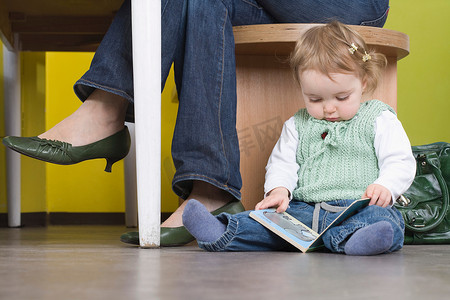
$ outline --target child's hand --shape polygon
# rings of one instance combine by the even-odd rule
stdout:
[[[370,205],[377,205],[383,207],[387,207],[391,202],[392,196],[389,190],[383,186],[378,184],[373,184],[369,185],[364,194],[361,198],[370,198],[371,200],[369,204]]]
[[[278,187],[269,192],[267,197],[265,198],[256,205],[255,210],[260,210],[268,208],[277,208],[276,212],[280,213],[284,212],[288,208],[289,202],[289,192],[286,188],[282,187]]]

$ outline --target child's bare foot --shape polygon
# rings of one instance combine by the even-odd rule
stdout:
[[[47,131],[38,136],[39,138],[62,141],[70,143],[74,146],[81,146],[95,142],[112,135],[117,132],[123,129],[128,101],[120,96],[100,90],[95,90],[75,112]]]
[[[208,183],[201,181],[194,181],[193,188],[187,200],[185,200],[175,212],[165,221],[160,225],[163,227],[178,227],[183,226],[182,217],[184,209],[186,205],[190,199],[196,199],[206,207],[209,212],[213,211],[223,206],[229,202],[235,200],[233,196],[227,192],[216,187]]]

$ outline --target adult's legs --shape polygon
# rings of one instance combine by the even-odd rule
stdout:
[[[335,1],[321,0],[301,0],[297,1],[285,0],[257,0],[258,3],[279,22],[284,23],[326,23],[332,20],[337,20],[343,23],[351,25],[360,25],[382,27],[386,20],[389,7],[389,0],[339,0]]]
[[[174,61],[175,80],[179,99],[179,107],[172,145],[172,154],[176,170],[173,181],[173,190],[183,199],[195,198],[205,205],[210,212],[233,200],[240,198],[241,179],[239,169],[239,149],[235,125],[236,121],[236,83],[234,49],[234,41],[232,26],[255,23],[270,23],[274,21],[254,0],[205,1],[201,0],[186,0],[184,6],[181,20],[177,33],[167,34],[163,30],[163,69],[166,61],[170,62]],[[187,201],[185,201],[163,225],[172,227],[181,226],[181,216]],[[173,55],[166,55],[171,52],[164,49],[173,49]],[[169,47],[176,43],[176,47]],[[177,37],[175,41],[172,36]]]
[[[237,25],[261,23],[270,23],[274,21],[255,1],[230,0],[226,1],[218,0],[211,1],[195,0],[188,0],[185,18],[185,25],[180,27],[185,42],[179,44],[174,57],[175,65],[175,76],[179,99],[179,107],[172,147],[172,154],[176,170],[173,182],[174,191],[185,199],[191,192],[192,182],[198,180],[207,182],[212,185],[226,191],[236,198],[240,198],[241,179],[239,169],[239,148],[236,129],[236,76],[234,46],[233,25]]]

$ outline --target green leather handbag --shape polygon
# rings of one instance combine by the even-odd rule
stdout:
[[[450,143],[439,142],[427,145],[413,146],[412,150],[417,162],[417,169],[415,178],[411,186],[397,201],[395,206],[401,213],[405,222],[405,244],[450,244],[450,220],[449,197],[450,175]]]

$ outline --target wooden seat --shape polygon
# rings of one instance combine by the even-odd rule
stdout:
[[[283,123],[299,109],[304,107],[300,92],[287,62],[287,58],[295,46],[296,42],[306,30],[319,24],[272,24],[266,25],[239,26],[234,28],[236,49],[237,87],[238,106],[237,111],[237,127],[239,139],[241,156],[241,172],[243,181],[242,196],[244,206],[248,209],[253,209],[256,203],[262,200],[265,172],[265,166],[273,148],[280,135]],[[397,109],[397,61],[409,54],[409,39],[406,34],[391,30],[373,27],[349,26],[362,35],[368,45],[385,54],[388,60],[388,64],[381,82],[371,98],[381,100]]]

